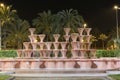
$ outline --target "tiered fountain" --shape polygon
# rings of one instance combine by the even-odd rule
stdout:
[[[24,47],[25,48],[21,50],[17,50],[18,58],[14,59],[1,59],[0,62],[0,68],[3,70],[12,70],[18,68],[16,69],[22,70],[24,71],[29,69],[30,70],[37,69],[41,70],[41,68],[46,69],[49,71],[49,69],[56,70],[54,69],[61,70],[66,70],[70,71],[73,69],[78,71],[81,70],[89,70],[93,71],[94,69],[97,70],[107,70],[116,69],[120,68],[120,60],[116,58],[112,59],[97,59],[95,58],[95,54],[96,50],[95,49],[91,49],[90,47],[92,43],[93,42],[90,42],[91,35],[90,34],[91,28],[78,28],[78,32],[80,33],[68,33],[70,32],[70,28],[64,28],[65,34],[63,36],[65,40],[65,41],[59,42],[60,34],[53,34],[54,40],[54,42],[45,42],[44,39],[46,35],[44,34],[38,34],[40,35],[34,34],[35,30],[35,28],[30,28],[29,31],[30,31],[30,35],[28,36],[30,40],[30,42],[25,42],[23,43]],[[65,55],[70,53],[69,52],[72,53],[72,57],[69,58]],[[40,56],[36,56],[36,55],[38,52]],[[61,56],[58,56],[58,53],[61,53]],[[93,55],[88,57],[88,54]],[[51,56],[52,53],[55,56]],[[92,67],[94,65],[97,67]],[[77,66],[77,67],[74,66],[78,65]],[[40,40],[37,40],[38,39]]]

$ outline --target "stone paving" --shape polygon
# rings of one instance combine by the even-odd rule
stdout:
[[[62,78],[56,77],[58,78],[54,77],[56,78],[30,78],[18,77],[13,80],[112,80],[107,78],[108,77],[92,77],[88,76],[90,77],[68,77]]]
[[[106,74],[105,73],[101,73],[97,74],[99,73],[94,74],[96,73],[92,74],[88,73],[89,74],[12,74],[13,77],[14,75],[15,79],[13,80],[113,80],[109,78],[108,78]]]

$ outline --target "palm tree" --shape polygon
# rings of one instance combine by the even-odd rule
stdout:
[[[43,13],[39,13],[37,18],[33,20],[33,26],[36,26],[37,30],[36,28],[37,32],[38,33],[42,33],[47,35],[47,42],[48,40],[49,39],[51,38],[50,35],[52,31],[52,26],[54,21],[54,17],[53,19],[54,15],[50,12],[52,11],[48,11],[46,12],[44,11]]]
[[[6,39],[5,40],[4,44],[12,46],[13,44],[14,46],[14,47],[18,49],[19,47],[19,49],[22,48],[22,43],[25,41],[27,41],[29,32],[28,31],[29,26],[30,26],[28,22],[25,20],[18,19],[12,23],[10,24],[12,25],[8,28],[6,30],[8,34]]]
[[[104,50],[104,41],[109,37],[104,34],[100,34],[99,39],[102,40],[102,45]]]
[[[72,32],[76,32],[77,31],[77,27],[79,27],[83,25],[84,21],[82,17],[82,16],[79,15],[77,10],[70,9],[68,10],[64,10],[57,13],[57,16],[59,16],[59,24],[62,24],[58,27],[63,27],[61,29],[57,28],[55,29],[59,29],[59,33],[60,32],[62,31],[64,27],[70,27],[72,31]],[[57,19],[58,19],[58,18],[57,17]]]
[[[116,44],[116,48],[120,48],[120,27],[118,27],[118,33],[119,31],[118,35],[119,33],[119,38],[117,40],[116,28],[114,27],[109,34],[109,42],[113,42],[112,43],[114,42]],[[114,45],[114,47],[115,47],[115,46]]]
[[[13,10],[11,5],[7,6],[8,5],[3,5],[1,6],[0,7],[0,15],[1,25],[4,26],[9,23],[15,20],[15,17],[17,17],[16,12],[16,10]]]
[[[0,24],[0,48],[1,48],[1,40],[3,40],[3,39],[1,39],[1,37],[3,38],[3,37],[6,37],[6,35],[7,34],[6,31],[5,31],[7,27],[8,27],[10,24],[13,21],[15,20],[16,17],[19,17],[16,15],[16,10],[13,10],[11,5],[7,6],[7,5],[2,4],[0,5],[0,22],[2,23]],[[1,32],[4,33],[4,34],[1,34]],[[2,27],[2,30],[1,30],[1,27]],[[5,35],[4,35],[5,34]]]
[[[94,43],[96,49],[96,42],[98,41],[95,36],[92,35],[90,41]]]

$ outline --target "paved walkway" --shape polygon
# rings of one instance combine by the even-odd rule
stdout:
[[[96,77],[97,76],[104,77],[102,76],[107,76],[107,74],[105,73],[88,73],[82,74],[84,73],[80,74],[82,73],[78,74],[62,74],[64,73],[60,74],[52,74],[54,73],[50,74],[51,73],[47,74],[43,73],[45,74],[25,74],[21,73],[23,74],[11,74],[12,76],[23,77],[76,77],[89,76]]]
[[[68,73],[60,73],[62,74],[58,73],[57,74],[51,73],[53,74],[49,73],[45,74],[47,73],[37,73],[31,74],[33,73],[27,74],[23,74],[25,73],[20,74],[22,73],[16,74],[15,74],[12,72],[1,72],[0,74],[9,74],[15,77],[15,79],[13,80],[113,80],[107,76],[111,74],[120,74],[120,71],[108,71],[105,73],[74,73],[76,74]]]
[[[17,77],[13,80],[110,80],[112,79],[108,78],[106,73],[91,73],[93,74],[89,73],[84,73],[86,74],[10,74],[15,77]]]

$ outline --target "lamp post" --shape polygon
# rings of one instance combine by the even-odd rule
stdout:
[[[1,40],[2,42],[1,37],[2,37],[1,32],[2,22],[0,18],[0,51],[1,49]],[[4,6],[4,4],[2,3],[0,3],[0,7],[3,8]]]
[[[116,35],[117,39],[119,39],[119,35],[118,28],[118,9],[120,9],[119,7],[115,5],[114,8],[116,11]]]

